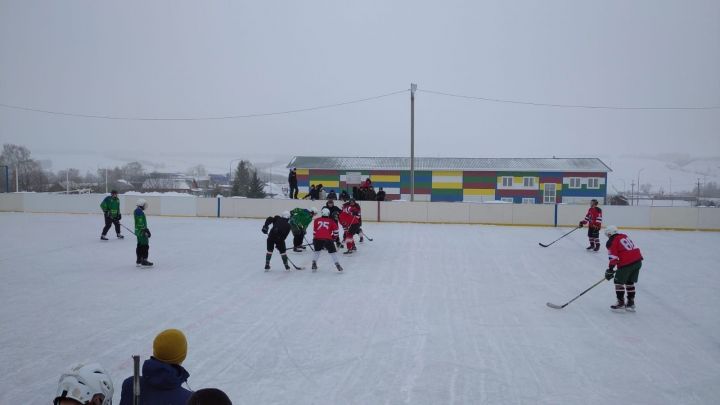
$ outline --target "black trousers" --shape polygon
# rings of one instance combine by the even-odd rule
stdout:
[[[294,228],[293,230],[292,228],[293,238],[293,247],[295,248],[300,246],[303,245],[303,240],[305,235],[305,231],[303,230]]]
[[[140,263],[144,260],[147,260],[149,253],[149,245],[145,245],[137,244],[136,251],[136,263]]]
[[[299,189],[297,185],[289,185],[290,190],[289,191],[289,197],[292,199],[298,199],[298,195]]]
[[[313,239],[314,250],[317,251],[321,251],[319,250],[325,249],[330,253],[334,253],[337,251],[334,242],[331,240],[327,240]]]
[[[114,224],[116,232],[116,234],[120,234],[120,226],[119,219],[115,218],[112,218],[108,216],[105,216],[105,225],[102,231],[102,235],[106,235],[112,224],[113,225]]]
[[[280,253],[282,254],[286,253],[286,245],[284,240],[280,241],[275,241],[268,238],[267,241],[267,252],[272,253],[275,247],[276,248],[277,248]]]

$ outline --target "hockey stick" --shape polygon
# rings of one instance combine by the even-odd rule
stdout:
[[[556,242],[561,239],[573,232],[579,229],[582,229],[579,227],[577,227],[575,228],[563,235],[559,238],[548,244],[539,243],[540,246],[544,247],[548,247]]]
[[[360,233],[363,236],[370,241],[373,241],[373,238],[370,237],[361,230]]]
[[[140,355],[132,355],[133,363],[133,405],[139,405],[140,389],[140,376],[139,367]]]
[[[286,255],[287,258],[289,263],[297,270],[304,270],[304,267],[299,267],[293,263],[289,256]]]
[[[569,304],[574,301],[578,298],[586,293],[590,290],[606,280],[604,276],[603,278],[581,293],[577,296],[561,306],[559,305],[548,302],[545,304],[549,307],[555,309],[561,309],[565,307]]]
[[[125,224],[120,223],[121,226],[130,232],[134,235],[137,236],[134,231],[124,225]]]
[[[306,242],[307,242],[307,246],[309,246],[312,251],[316,251],[315,250],[313,246],[313,244],[308,241],[306,236],[304,234],[303,237]]]

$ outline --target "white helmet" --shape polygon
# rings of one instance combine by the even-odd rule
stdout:
[[[324,217],[329,217],[330,215],[330,211],[327,207],[323,207],[321,211],[321,215]]]
[[[147,206],[147,201],[145,199],[141,198],[137,200],[136,204],[139,208],[140,207],[146,208]]]
[[[291,216],[289,211],[284,211],[281,213],[281,217],[287,219],[289,219]]]
[[[618,233],[618,229],[617,226],[613,225],[608,225],[610,226],[607,226],[604,232],[607,237],[609,237]]]
[[[314,215],[316,215],[318,213],[318,209],[316,207],[312,207],[308,210]]]
[[[107,373],[101,365],[96,363],[86,364],[79,363],[72,366],[69,370],[62,374],[59,380],[55,399],[53,403],[59,403],[59,399],[68,398],[78,401],[82,404],[91,403],[92,399],[97,395],[103,395],[102,405],[111,405],[114,391],[113,385],[111,380]]]

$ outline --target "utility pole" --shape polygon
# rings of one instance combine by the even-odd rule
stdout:
[[[697,193],[696,202],[696,206],[699,206],[700,196],[700,178],[697,178]]]
[[[631,205],[634,205],[634,181],[631,181]]]
[[[417,89],[417,84],[411,83],[411,140],[410,163],[410,202],[414,201],[414,192],[415,188],[414,179],[414,112],[415,92]]]
[[[69,170],[70,169],[66,170],[66,194],[69,194]]]

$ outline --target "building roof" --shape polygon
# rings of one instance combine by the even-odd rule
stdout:
[[[613,171],[598,158],[415,158],[415,170],[468,170],[491,171],[563,171],[586,172],[608,172]],[[329,157],[307,156],[295,156],[286,167],[296,167],[310,169],[350,170],[409,170],[410,162],[410,157]]]

